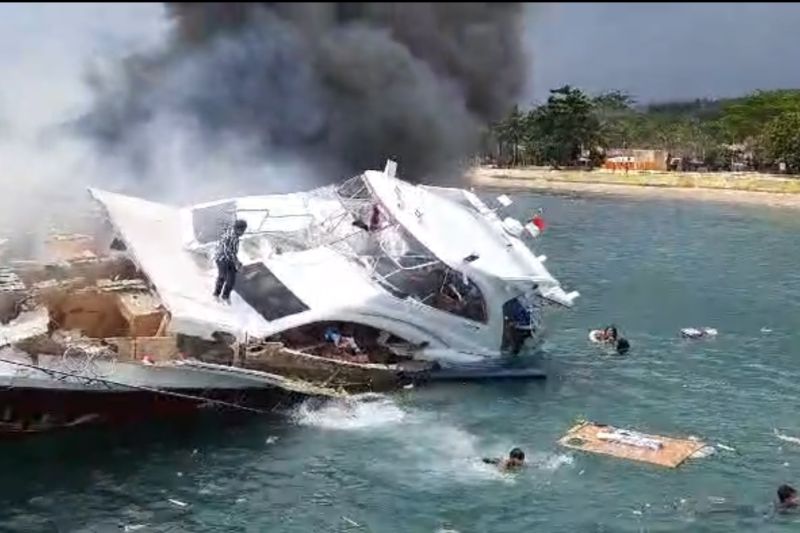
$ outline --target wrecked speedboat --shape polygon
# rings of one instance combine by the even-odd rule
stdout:
[[[272,343],[316,363],[327,360],[364,365],[392,365],[419,360],[447,365],[483,361],[519,351],[525,341],[537,335],[545,302],[571,306],[578,293],[564,290],[522,238],[537,235],[539,228],[499,214],[511,202],[505,198],[497,208],[490,208],[471,191],[409,184],[396,177],[396,164],[390,160],[383,171],[367,171],[340,184],[292,194],[239,197],[180,208],[95,189],[89,192],[102,207],[132,261],[144,273],[170,315],[167,332],[208,339],[225,333],[244,346]],[[229,306],[211,296],[216,273],[212,252],[222,231],[235,219],[244,219],[248,224],[238,255],[243,265]],[[261,357],[264,370],[271,368],[270,357]]]
[[[236,198],[180,208],[94,189],[89,191],[104,215],[104,230],[93,236],[74,235],[50,239],[55,256],[44,262],[13,261],[0,274],[0,400],[0,433],[28,433],[63,427],[194,411],[203,406],[262,412],[304,398],[338,397],[349,392],[388,390],[415,381],[426,381],[443,366],[483,364],[505,353],[514,353],[539,333],[543,306],[549,302],[571,307],[578,292],[566,293],[524,241],[525,234],[535,238],[541,228],[499,215],[511,200],[499,197],[500,206],[491,209],[471,191],[412,185],[395,178],[396,165],[390,161],[384,171],[368,171],[341,184],[299,193]],[[243,264],[229,306],[211,296],[216,273],[212,253],[223,230],[238,217],[249,222],[238,255]]]
[[[40,262],[13,261],[0,270],[0,436],[29,434],[87,425],[137,421],[156,417],[184,415],[208,408],[262,413],[308,398],[340,397],[340,392],[265,372],[232,366],[229,350],[220,352],[218,345],[165,332],[169,314],[125,254],[111,252],[100,258],[87,249],[88,239],[73,239],[59,243],[62,252],[71,245],[81,250],[66,250],[69,259]]]

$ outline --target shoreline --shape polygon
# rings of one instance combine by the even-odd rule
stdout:
[[[545,169],[512,169],[476,167],[467,175],[472,186],[533,191],[547,193],[574,193],[607,196],[622,196],[648,199],[673,199],[800,209],[800,179],[743,175],[738,176],[728,173],[689,174],[685,173],[631,173],[627,175],[602,171],[560,171]],[[787,192],[772,192],[781,190]]]

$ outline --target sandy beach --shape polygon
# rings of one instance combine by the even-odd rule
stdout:
[[[637,197],[644,198],[662,198],[758,205],[800,209],[800,179],[748,174],[716,173],[695,174],[681,173],[633,173],[626,175],[601,171],[588,172],[574,171],[555,171],[547,169],[508,169],[477,167],[468,175],[472,186],[548,192]]]

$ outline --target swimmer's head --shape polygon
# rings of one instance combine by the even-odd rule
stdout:
[[[525,455],[523,451],[519,448],[513,448],[509,454],[509,458],[507,463],[509,467],[522,466],[525,460]]]
[[[629,351],[630,347],[629,341],[625,338],[621,338],[617,340],[616,346],[616,350],[619,355],[625,355]]]
[[[234,225],[234,229],[237,235],[241,235],[240,236],[244,234],[247,228],[247,223],[244,219],[239,219],[235,221]]]
[[[777,493],[780,504],[797,504],[797,491],[792,487],[786,484],[783,484],[778,488]]]

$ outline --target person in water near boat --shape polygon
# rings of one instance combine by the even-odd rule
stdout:
[[[616,326],[611,325],[604,328],[600,329],[591,330],[589,335],[592,342],[599,343],[603,343],[612,344],[616,343],[618,336],[618,332]]]
[[[218,272],[217,278],[213,295],[216,298],[221,298],[226,303],[230,304],[230,295],[235,285],[237,272],[242,266],[238,258],[239,241],[241,236],[245,233],[247,226],[246,221],[240,219],[235,221],[235,223],[224,231],[218,243],[214,258],[217,266]]]
[[[778,502],[777,507],[779,512],[786,512],[790,510],[796,510],[800,505],[800,501],[798,501],[798,495],[796,490],[791,486],[787,484],[783,484],[777,489]]]
[[[619,338],[616,343],[615,348],[616,352],[620,355],[626,355],[630,348],[630,344],[628,340],[624,338]]]
[[[524,466],[525,462],[525,453],[519,448],[513,448],[510,452],[508,458],[504,459],[500,458],[483,458],[483,463],[494,465],[505,471],[514,470]]]
[[[618,355],[625,355],[630,349],[630,344],[628,340],[620,336],[616,326],[610,325],[602,329],[591,330],[589,334],[590,340],[595,343],[613,346]]]

